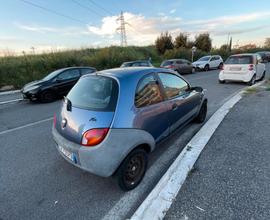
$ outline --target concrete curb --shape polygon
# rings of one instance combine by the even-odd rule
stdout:
[[[188,175],[199,156],[202,151],[218,127],[225,117],[233,107],[236,103],[240,101],[244,92],[245,88],[222,105],[210,118],[190,141],[185,147],[163,176],[155,187],[135,212],[131,218],[132,220],[151,219],[163,219],[177,195]],[[250,87],[257,87],[264,83],[264,81],[263,81]]]
[[[4,95],[8,95],[13,94],[20,93],[20,90],[11,90],[13,91],[0,92],[0,96]]]

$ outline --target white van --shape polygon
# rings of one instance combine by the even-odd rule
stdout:
[[[245,82],[249,84],[247,85],[253,85],[258,80],[262,80],[265,76],[265,64],[262,63],[262,59],[260,55],[258,54],[236,54],[238,55],[233,55],[228,58],[225,63],[222,70],[219,75],[219,82],[221,83],[225,83],[225,81],[236,81]]]

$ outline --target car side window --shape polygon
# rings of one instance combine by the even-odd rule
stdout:
[[[213,57],[209,60],[212,61],[217,60],[215,59],[217,58]]]
[[[158,75],[163,85],[164,90],[166,95],[168,99],[172,99],[173,98],[181,95],[185,93],[189,86],[186,81],[185,81],[181,78],[178,76],[172,74],[166,73],[159,73]]]
[[[162,101],[163,101],[162,95],[159,87],[156,80],[153,75],[148,75],[139,82],[136,90],[135,99],[135,105],[137,108],[141,108],[142,107],[147,106],[158,103]]]
[[[178,61],[177,59],[176,64],[183,64],[183,61],[179,60]]]
[[[86,74],[95,72],[95,70],[94,69],[84,68],[79,69],[81,70],[81,75],[85,75]]]
[[[80,77],[80,73],[79,69],[69,69],[71,70],[67,70],[57,76],[57,79],[60,80],[66,80],[78,78]]]

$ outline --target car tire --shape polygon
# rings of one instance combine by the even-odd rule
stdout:
[[[124,191],[128,191],[133,189],[139,185],[145,174],[147,168],[148,158],[147,154],[145,150],[139,148],[132,151],[124,160],[118,169],[116,175],[118,182],[119,187]]]
[[[222,69],[223,65],[223,63],[220,63],[218,67],[218,69]]]
[[[205,65],[204,69],[205,71],[209,71],[210,69],[209,65],[207,65],[209,64]]]
[[[207,113],[207,103],[205,100],[201,107],[199,113],[195,119],[194,121],[197,123],[203,123],[205,121]]]
[[[219,80],[220,85],[221,84],[224,84],[225,82],[225,80]]]
[[[266,72],[264,70],[262,77],[258,80],[261,81],[265,78],[265,76]]]
[[[55,96],[53,92],[49,90],[46,90],[42,92],[40,96],[40,101],[44,103],[52,102],[55,98]]]
[[[192,67],[191,72],[191,74],[195,73],[196,71],[195,67]]]
[[[254,85],[256,82],[256,75],[253,75],[253,76],[249,82],[247,84],[250,86]]]

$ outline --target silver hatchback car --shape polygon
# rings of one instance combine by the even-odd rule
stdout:
[[[201,123],[205,120],[207,112],[207,101],[202,87],[193,87],[181,76],[174,71],[157,68],[149,68],[135,67],[128,68],[111,69],[83,76],[71,90],[65,99],[59,112],[55,114],[52,132],[58,151],[67,161],[80,168],[100,176],[108,177],[116,174],[120,188],[126,191],[133,189],[140,183],[147,169],[147,155],[155,149],[156,143],[169,136],[175,129],[192,121]]]

